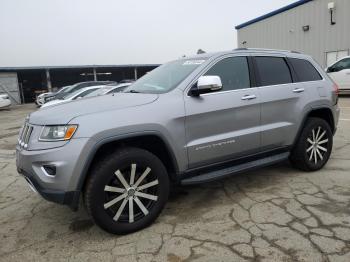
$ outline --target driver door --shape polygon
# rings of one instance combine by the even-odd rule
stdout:
[[[189,163],[189,168],[193,168],[232,159],[259,152],[260,148],[260,101],[258,88],[252,87],[250,77],[248,58],[244,56],[237,56],[233,57],[226,57],[215,63],[204,75],[215,75],[220,77],[223,85],[223,89],[216,91],[201,95],[196,97],[185,95],[185,102],[186,118],[185,123],[187,148]]]

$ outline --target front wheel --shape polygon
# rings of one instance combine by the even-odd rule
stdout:
[[[333,140],[333,134],[329,125],[325,120],[318,118],[309,118],[306,123],[296,144],[292,151],[290,159],[293,165],[298,168],[305,171],[315,171],[320,169],[326,164],[329,159],[332,150]]]
[[[159,215],[168,199],[169,189],[169,179],[166,169],[161,161],[154,155],[146,150],[135,148],[124,148],[106,157],[94,166],[86,185],[84,198],[86,206],[96,224],[106,231],[116,234],[126,234],[134,232],[149,226]]]

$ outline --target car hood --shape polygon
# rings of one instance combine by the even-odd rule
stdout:
[[[30,114],[29,123],[36,125],[48,125],[67,124],[72,119],[79,116],[113,110],[121,110],[125,108],[140,106],[154,102],[158,98],[157,94],[126,93],[119,93],[114,95],[109,95],[87,98],[68,102],[50,106],[46,108],[39,109],[39,110]]]
[[[62,100],[54,100],[50,101],[46,103],[41,106],[41,109],[51,106],[61,104],[66,102],[68,101]]]

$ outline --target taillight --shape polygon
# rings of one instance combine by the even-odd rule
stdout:
[[[339,86],[335,83],[334,82],[333,89],[334,87],[334,91],[338,96],[339,94]]]

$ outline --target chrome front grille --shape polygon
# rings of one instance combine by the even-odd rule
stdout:
[[[31,134],[32,134],[33,128],[34,127],[27,123],[25,123],[25,124],[20,135],[18,140],[18,144],[20,147],[21,148],[27,149]]]

